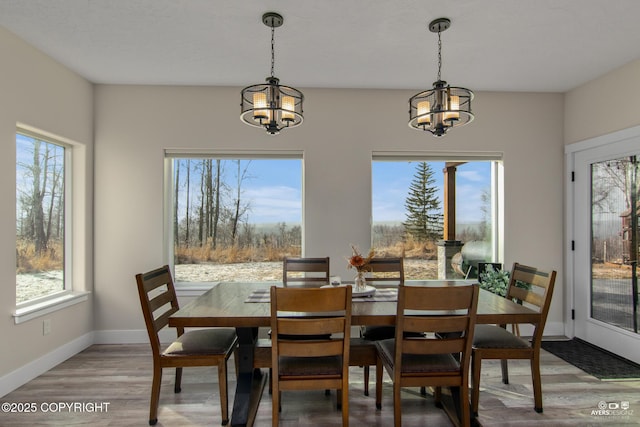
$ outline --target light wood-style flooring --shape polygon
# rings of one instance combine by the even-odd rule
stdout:
[[[94,345],[0,399],[1,403],[35,404],[36,413],[15,413],[0,411],[0,426],[147,426],[151,376],[151,353],[148,345]],[[510,385],[501,384],[499,362],[483,361],[479,422],[485,427],[514,426],[581,426],[604,425],[611,426],[640,425],[640,381],[600,381],[543,350],[542,371],[544,414],[534,412],[528,361],[510,361]],[[181,394],[173,393],[173,370],[165,370],[161,391],[158,426],[220,426],[220,414],[217,386],[217,376],[214,368],[185,368]],[[335,408],[335,392],[326,397],[323,391],[283,393],[281,426],[341,426],[341,417]],[[383,409],[376,411],[373,393],[375,376],[372,368],[371,396],[364,396],[362,368],[352,367],[350,374],[350,426],[393,426],[392,385],[386,373],[383,394]],[[443,410],[435,407],[431,395],[421,396],[418,389],[405,389],[402,394],[403,426],[451,426]],[[255,426],[271,425],[271,399],[265,387]],[[614,407],[628,401],[630,415],[592,415],[603,405]],[[229,361],[229,390],[231,403],[235,389],[234,363]],[[102,410],[91,412],[89,403],[102,403]],[[78,404],[84,406],[69,410],[64,404]]]

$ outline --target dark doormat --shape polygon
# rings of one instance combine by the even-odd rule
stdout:
[[[640,365],[577,338],[565,341],[543,341],[541,347],[545,350],[561,358],[567,362],[600,379],[640,379]]]

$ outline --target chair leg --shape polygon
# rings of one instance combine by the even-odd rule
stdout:
[[[380,361],[381,360],[378,360],[376,366],[376,407],[379,411],[381,408],[382,387],[383,377],[383,367]]]
[[[394,427],[402,427],[401,414],[401,387],[394,382],[393,388],[394,410]]]
[[[542,392],[541,385],[541,377],[539,359],[539,353],[530,360],[531,365],[532,379],[534,395],[534,408],[536,412],[541,413],[543,412]]]
[[[479,395],[480,377],[482,360],[480,356],[477,351],[472,351],[472,382],[471,405],[471,410],[474,416],[478,416]]]
[[[269,383],[268,392],[271,396],[273,392],[273,372],[272,368],[269,368]]]
[[[222,420],[222,425],[226,425],[229,421],[228,408],[228,392],[227,369],[227,360],[223,358],[218,365],[218,375],[219,389],[221,410]]]
[[[157,422],[157,415],[159,399],[160,390],[162,377],[162,368],[156,364],[154,364],[153,371],[152,387],[151,394],[150,405],[149,424],[154,426]]]
[[[336,408],[337,410],[341,410],[342,408],[342,394],[343,394],[341,389],[337,389],[336,392]]]
[[[174,392],[176,393],[181,393],[181,389],[182,367],[177,367],[179,368],[175,368],[175,373]]]
[[[503,359],[501,360],[502,380],[503,384],[509,384],[508,373],[508,361],[507,359]]]
[[[365,396],[369,396],[369,383],[370,371],[370,367],[368,366],[364,366],[364,394]]]
[[[427,395],[426,388],[427,387],[424,386],[420,387],[420,393],[422,396],[426,396]]]
[[[471,421],[469,400],[468,389],[468,384],[463,384],[460,388],[459,392],[460,398],[460,418],[461,416],[460,423],[461,427],[470,427]]]
[[[278,389],[277,384],[274,388],[272,395],[272,427],[276,427],[279,425],[279,421],[280,401],[281,395]]]
[[[349,413],[348,384],[348,380],[344,380],[342,386],[344,387],[340,391],[343,427],[349,427]]]
[[[238,347],[236,347],[233,352],[234,356],[235,375],[237,381],[238,378],[239,372],[239,364]]]
[[[437,408],[441,409],[443,408],[442,399],[442,388],[441,386],[437,386],[435,387],[434,388],[434,403]]]

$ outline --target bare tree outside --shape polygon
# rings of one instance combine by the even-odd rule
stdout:
[[[64,290],[64,190],[65,150],[64,146],[19,133],[16,137],[16,279],[17,292],[16,302],[20,303]]]
[[[173,195],[174,199],[173,218],[174,263],[177,281],[261,280],[267,278],[277,279],[280,263],[284,256],[299,256],[301,252],[301,219],[302,199],[300,194],[294,197],[294,211],[299,213],[291,220],[271,215],[271,211],[285,208],[292,200],[282,201],[282,207],[275,206],[279,203],[269,199],[269,192],[287,189],[290,193],[301,192],[301,160],[257,159],[174,158]],[[297,182],[287,182],[287,178],[278,178],[284,169],[300,172],[294,175]]]

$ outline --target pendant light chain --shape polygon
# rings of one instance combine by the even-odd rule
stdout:
[[[442,57],[441,52],[442,48],[441,37],[441,31],[438,31],[438,68],[437,81],[441,81],[441,77]]]
[[[275,48],[274,36],[275,30],[275,28],[272,24],[271,29],[271,76],[273,79],[274,75],[275,54],[274,52]]]

